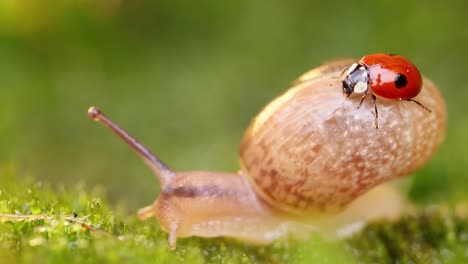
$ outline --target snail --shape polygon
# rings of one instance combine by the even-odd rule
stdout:
[[[177,238],[190,236],[209,237],[225,236],[253,243],[266,244],[303,227],[315,230],[330,230],[338,232],[342,226],[351,226],[373,217],[391,217],[403,209],[404,201],[384,183],[415,171],[429,161],[443,141],[446,128],[446,109],[444,100],[434,84],[424,77],[421,92],[414,98],[426,108],[404,100],[379,100],[379,128],[374,127],[375,119],[373,113],[376,102],[370,99],[362,101],[359,93],[343,94],[343,69],[350,67],[356,60],[341,60],[327,63],[302,75],[286,92],[269,103],[252,121],[240,142],[240,172],[234,173],[199,171],[179,172],[170,168],[148,149],[113,122],[96,107],[90,107],[88,113],[89,117],[106,125],[130,145],[152,170],[160,184],[160,194],[154,203],[138,211],[138,216],[142,219],[155,216],[164,231],[169,232],[169,246],[175,250]]]

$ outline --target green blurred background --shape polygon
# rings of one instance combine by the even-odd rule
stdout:
[[[151,148],[172,167],[181,170],[203,169],[233,171],[238,169],[238,143],[251,118],[270,100],[285,90],[292,81],[302,73],[328,60],[349,57],[359,58],[366,54],[380,52],[399,53],[409,58],[439,86],[447,101],[449,113],[449,126],[446,142],[432,162],[415,174],[409,193],[414,200],[423,203],[447,201],[453,202],[465,199],[468,188],[468,117],[466,75],[468,56],[468,5],[465,0],[437,1],[280,1],[249,0],[227,1],[202,0],[198,1],[53,0],[1,0],[0,5],[0,164],[12,163],[21,174],[71,187],[77,182],[104,186],[114,201],[125,202],[132,209],[148,204],[156,197],[158,186],[148,169],[122,142],[103,127],[90,121],[85,114],[89,105],[96,105]]]

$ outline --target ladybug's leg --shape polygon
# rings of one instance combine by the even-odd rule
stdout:
[[[373,93],[371,96],[373,105],[374,105],[374,111],[375,121],[375,125],[376,129],[379,129],[378,118],[378,111],[376,101],[376,97]]]
[[[406,99],[407,101],[411,101],[415,103],[421,107],[425,110],[429,112],[430,114],[432,111],[421,103],[413,99]]]
[[[365,92],[364,92],[361,98],[359,105],[358,104],[357,108],[358,110],[361,106],[364,100],[368,94],[368,91],[367,91]]]

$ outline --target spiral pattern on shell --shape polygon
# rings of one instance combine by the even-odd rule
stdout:
[[[267,105],[259,115],[252,121],[243,138],[240,147],[242,173],[246,174],[259,195],[263,199],[274,208],[291,213],[307,212],[311,214],[335,211],[343,207],[378,184],[411,173],[423,165],[432,157],[444,138],[446,127],[446,113],[445,102],[434,84],[424,77],[422,90],[416,99],[431,110],[431,114],[413,102],[403,101],[377,100],[379,115],[379,130],[374,127],[373,105],[369,95],[361,107],[357,108],[361,96],[353,94],[348,99],[342,94],[341,73],[344,68],[352,64],[351,60],[330,63],[304,74],[290,89]]]

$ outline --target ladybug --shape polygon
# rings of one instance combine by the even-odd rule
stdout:
[[[414,64],[407,59],[399,55],[379,53],[364,56],[358,63],[352,64],[347,70],[345,78],[342,80],[343,92],[348,98],[352,93],[363,94],[360,101],[358,108],[362,105],[364,99],[370,93],[374,107],[375,123],[376,128],[378,129],[378,113],[376,101],[377,98],[388,100],[404,100],[411,101],[417,104],[430,113],[432,111],[413,98],[418,95],[422,87],[422,78],[420,73]]]

